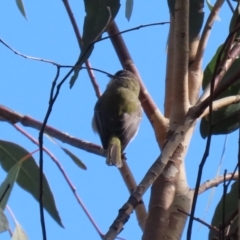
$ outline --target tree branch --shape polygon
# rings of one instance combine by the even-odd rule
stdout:
[[[189,107],[188,82],[188,75],[189,53],[189,0],[179,0],[175,2],[174,23],[175,21],[174,41],[174,49],[176,49],[174,56],[174,62],[173,66],[174,72],[173,80],[174,78],[173,87],[173,99],[172,101],[173,105],[171,110],[170,123],[170,130],[173,132],[182,120],[187,112]]]
[[[193,69],[197,70],[202,68],[202,63],[203,57],[207,44],[210,34],[213,24],[215,21],[221,8],[223,3],[224,3],[224,0],[217,0],[213,7],[209,16],[207,20],[202,33],[197,51],[195,60],[192,67]]]
[[[174,74],[174,70],[173,72],[174,66],[174,51],[175,53],[174,44],[174,37],[175,21],[174,21],[172,16],[171,15],[171,20],[168,38],[167,53],[167,62],[166,69],[165,86],[165,90],[164,109],[164,116],[167,118],[171,117],[170,116],[171,110],[173,103],[173,90]]]
[[[211,188],[216,187],[220,184],[224,182],[224,176],[219,176],[215,178],[216,179],[209,180],[203,183],[199,188],[198,194],[200,195],[202,193],[206,191]],[[238,174],[234,174],[234,176],[232,173],[228,173],[225,178],[225,181],[227,181],[231,179],[237,180],[238,178]],[[195,189],[190,190],[193,191],[195,191]]]
[[[231,96],[219,99],[213,102],[212,108],[213,106],[213,111],[216,110],[217,110],[226,106],[233,104],[239,103],[240,101],[240,95],[234,95],[236,96]],[[209,108],[208,106],[200,117],[201,118],[202,118],[209,114]]]
[[[44,132],[49,135],[63,142],[78,148],[97,155],[105,157],[105,153],[104,149],[100,146],[86,141],[81,140],[72,136],[67,133],[64,133],[48,125],[46,125],[45,130]],[[35,129],[40,130],[42,126],[42,123],[28,116],[20,114],[11,110],[7,108],[2,105],[0,105],[0,120],[3,121],[7,121],[13,124],[17,123],[21,123],[24,126],[31,127]]]

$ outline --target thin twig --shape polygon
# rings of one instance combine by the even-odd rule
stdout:
[[[206,226],[207,227],[211,230],[216,231],[214,232],[219,232],[219,229],[214,226],[211,225],[207,223],[199,218],[194,217],[194,220],[199,222]],[[178,209],[178,211],[188,216],[190,216],[190,214],[181,209]]]
[[[224,182],[224,176],[219,176],[211,180],[209,180],[207,181],[202,184],[201,185],[199,188],[198,194],[200,195],[202,193],[214,187],[216,187],[220,184]],[[225,177],[226,181],[228,181],[234,179],[234,180],[238,179],[238,174],[228,173]],[[194,188],[193,191],[195,190]]]
[[[225,216],[226,200],[227,188],[226,181],[226,177],[227,171],[225,168],[224,173],[223,189],[223,195],[222,200],[223,200],[222,204],[223,202],[222,207],[222,221],[220,231],[221,229],[221,239],[224,240],[225,238]]]
[[[231,8],[232,13],[234,13],[234,9],[230,1],[231,0],[227,0],[227,2],[229,6],[230,10]]]
[[[235,104],[240,102],[240,95],[234,95],[236,96],[231,96],[222,98],[215,101],[213,101],[213,111],[220,109],[226,106],[228,106],[232,104]],[[209,114],[209,108],[210,107],[206,108],[202,115],[199,117],[202,118]]]
[[[42,231],[43,236],[43,240],[47,240],[46,228],[45,223],[44,217],[43,200],[43,139],[44,129],[47,123],[49,117],[51,113],[53,104],[56,99],[56,97],[54,100],[54,89],[58,79],[60,73],[60,69],[58,66],[57,69],[56,75],[52,83],[52,87],[50,93],[49,106],[47,110],[46,114],[43,121],[42,127],[39,132],[39,168],[40,172],[39,183],[39,199],[40,215]]]

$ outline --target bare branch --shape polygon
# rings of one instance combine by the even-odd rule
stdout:
[[[126,161],[123,161],[123,166],[120,168],[119,169],[121,175],[125,183],[128,188],[130,194],[136,189],[137,185],[135,180],[130,169],[127,164]],[[141,227],[142,231],[145,229],[145,225],[147,216],[147,212],[143,201],[142,198],[136,207],[135,212],[136,210],[136,215],[138,222],[139,226]]]
[[[52,64],[58,67],[62,66],[61,65],[50,60],[38,58],[37,57],[33,57],[25,55],[17,51],[11,47],[5,42],[1,39],[0,38],[0,42],[4,45],[14,53],[15,53],[15,54],[27,59],[38,61]]]
[[[221,8],[223,3],[224,3],[224,0],[217,0],[213,7],[205,25],[203,31],[202,36],[201,36],[197,52],[195,60],[192,67],[193,69],[197,70],[202,68],[202,63],[203,57],[207,44],[210,34],[213,24],[215,21]]]
[[[168,38],[167,55],[166,75],[165,80],[165,90],[164,109],[164,116],[167,118],[171,117],[170,116],[171,110],[173,103],[173,90],[174,74],[174,70],[173,72],[174,66],[173,67],[174,61],[174,50],[175,52],[174,45],[174,29],[175,21],[173,21],[173,17],[171,15],[171,20]]]
[[[199,188],[198,194],[200,194],[206,191],[211,188],[216,187],[220,184],[224,182],[224,176],[219,176],[214,179],[210,180],[209,180],[202,184]],[[238,177],[238,174],[234,174],[234,176],[232,173],[228,173],[227,175],[226,173],[226,181],[230,180],[232,177],[235,181]],[[196,189],[191,190],[193,191]]]
[[[91,153],[93,153],[100,156],[105,156],[105,152],[103,148],[101,146],[76,138],[72,136],[67,133],[62,132],[48,125],[46,125],[45,130],[44,132],[49,135],[63,142],[73,146]],[[21,123],[24,126],[31,127],[35,129],[40,130],[42,126],[42,122],[36,120],[28,116],[20,114],[11,110],[7,108],[2,105],[0,105],[0,120],[3,121],[7,121],[13,124],[17,123]]]
[[[232,104],[235,104],[240,102],[240,95],[234,95],[236,96],[231,96],[219,99],[213,102],[213,111],[216,110],[217,110],[226,106],[228,106]],[[199,117],[202,118],[209,114],[209,108],[210,107],[206,108],[202,115]]]
[[[173,68],[174,66],[173,87],[173,97],[172,101],[173,105],[171,110],[170,123],[170,130],[174,131],[178,125],[182,120],[187,112],[189,107],[188,82],[188,76],[189,54],[189,0],[179,0],[175,2],[174,29],[174,49],[176,49],[174,56],[174,61]]]
[[[207,223],[199,218],[194,217],[193,219],[196,221],[197,221],[209,228],[209,229],[214,231],[218,233],[219,233],[219,229],[214,226],[211,225]],[[178,209],[179,212],[183,213],[188,216],[190,216],[190,214],[182,210],[183,209]]]

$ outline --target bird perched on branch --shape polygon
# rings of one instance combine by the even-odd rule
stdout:
[[[107,86],[105,91],[96,103],[94,110],[93,122],[92,123],[94,131],[98,133],[102,142],[103,148],[107,150],[107,154],[106,163],[109,165],[114,165],[119,168],[122,167],[122,160],[121,156],[123,151],[136,134],[142,117],[142,111],[141,104],[138,98],[140,90],[138,79],[132,72],[125,70],[119,70],[112,78]]]

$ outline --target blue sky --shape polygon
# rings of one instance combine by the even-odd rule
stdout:
[[[18,10],[14,1],[2,1],[0,9],[0,37],[12,47],[23,54],[51,60],[63,64],[73,65],[78,57],[79,49],[73,30],[62,2],[53,1],[43,2],[25,1],[28,21],[24,19]],[[50,149],[61,163],[77,190],[84,203],[101,230],[105,233],[115,218],[119,209],[127,199],[129,195],[117,169],[106,166],[104,158],[83,151],[59,142],[62,146],[66,147],[78,156],[87,165],[88,171],[80,170],[60,149],[45,137],[44,145]],[[49,64],[28,60],[14,54],[0,43],[0,57],[1,85],[0,104],[10,108],[22,114],[28,115],[40,121],[44,118],[48,105],[50,87],[56,71],[55,67]],[[124,38],[136,65],[148,90],[160,109],[163,110],[166,52],[168,25],[162,25],[142,29],[124,34]],[[96,96],[86,72],[82,70],[74,87],[70,91],[68,81],[64,84],[52,112],[48,124],[62,131],[84,140],[95,143],[100,144],[99,137],[92,132],[91,123]],[[78,204],[67,184],[53,162],[48,156],[44,155],[44,170],[55,197],[56,204],[63,222],[65,229],[61,228],[45,213],[48,239],[99,239],[98,235]],[[128,164],[131,168],[137,182],[141,180],[147,170],[159,155],[159,151],[152,128],[144,114],[138,135],[127,149]],[[9,201],[9,206],[28,235],[30,239],[42,239],[39,217],[39,207],[35,200],[16,185]],[[135,1],[133,12],[130,22],[124,17],[125,7],[125,1],[121,2],[122,6],[116,18],[119,29],[123,30],[144,24],[169,20],[167,5],[165,1],[151,1]],[[95,45],[94,51],[90,58],[91,66],[112,73],[118,71],[121,67],[110,41],[106,40]],[[186,161],[187,175],[190,187],[194,187],[198,168],[205,146],[205,141],[199,135],[199,125],[197,125],[189,150]],[[224,40],[228,31],[229,20],[232,14],[226,3],[220,14],[221,21],[216,21],[211,35],[210,40],[204,60],[204,68],[218,47]],[[202,181],[214,178],[220,159],[225,136],[214,136],[209,157],[204,170]],[[0,122],[1,139],[15,142],[23,146],[31,152],[36,149],[34,145],[7,123]],[[221,174],[226,169],[232,172],[237,156],[237,146],[238,138],[237,133],[229,134]],[[141,238],[141,232],[137,224],[135,215],[133,213],[120,236],[129,240]],[[83,2],[72,0],[70,2],[81,33],[85,14]],[[199,197],[196,214],[198,218],[203,218],[208,202],[210,191]],[[205,221],[210,222],[216,204],[222,193],[221,185],[216,191],[211,204],[206,214]],[[195,222],[193,232],[193,239],[205,239],[209,230]],[[105,89],[108,79],[105,75],[96,72],[95,75],[102,91]],[[39,132],[30,128],[23,128],[36,138]],[[6,173],[0,168],[0,182],[4,179]],[[1,239],[10,239],[9,233],[2,233]],[[149,190],[143,198],[148,207]],[[205,6],[205,20],[210,11]],[[33,156],[38,162],[38,153]],[[66,70],[62,70],[63,77]]]

